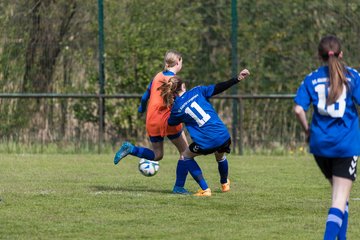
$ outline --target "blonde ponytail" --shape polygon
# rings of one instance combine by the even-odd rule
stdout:
[[[174,50],[170,50],[166,52],[164,59],[164,70],[168,70],[169,68],[173,67],[180,61],[182,57],[180,53]]]

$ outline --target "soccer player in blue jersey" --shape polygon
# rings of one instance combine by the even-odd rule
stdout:
[[[360,74],[354,69],[346,66],[341,62],[343,55],[339,39],[334,36],[327,36],[321,39],[318,48],[318,53],[325,65],[319,68],[305,77],[298,90],[294,100],[296,104],[294,108],[295,114],[306,134],[309,144],[310,150],[323,174],[329,181],[332,187],[332,202],[328,214],[324,236],[325,240],[339,239],[340,240],[346,239],[346,234],[348,222],[348,205],[349,197],[353,181],[355,181],[357,160],[360,153],[360,137],[359,120],[356,105],[360,105]],[[312,104],[314,110],[311,125],[309,127],[305,113],[309,108]]]
[[[176,180],[174,188],[179,189],[184,188],[187,171],[194,178],[201,188],[194,196],[211,196],[211,191],[203,177],[201,169],[193,157],[200,155],[204,155],[214,153],[217,162],[220,175],[220,182],[222,186],[222,191],[226,192],[230,190],[230,181],[228,178],[228,162],[225,153],[230,153],[230,148],[231,140],[229,132],[209,101],[209,98],[226,90],[248,76],[250,73],[246,68],[240,72],[238,76],[224,82],[208,86],[199,86],[187,91],[184,83],[177,75],[162,83],[159,89],[166,105],[172,107],[170,116],[168,120],[169,125],[176,125],[184,123],[193,141],[183,153],[185,165],[178,166]]]

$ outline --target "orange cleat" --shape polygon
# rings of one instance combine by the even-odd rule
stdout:
[[[226,192],[230,191],[230,181],[231,180],[227,179],[227,182],[223,184],[221,184],[221,188],[222,192]]]
[[[200,189],[196,194],[195,192],[194,196],[204,197],[208,197],[211,196],[211,190],[212,189],[208,188],[204,190]]]

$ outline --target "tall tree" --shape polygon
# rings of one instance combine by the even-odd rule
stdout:
[[[61,50],[61,43],[64,37],[69,30],[71,21],[76,12],[76,0],[64,0],[60,1],[50,0],[32,0],[33,5],[31,9],[31,24],[29,34],[29,41],[25,52],[26,56],[23,89],[24,92],[32,91],[37,92],[47,92],[51,91],[52,79],[57,58]]]

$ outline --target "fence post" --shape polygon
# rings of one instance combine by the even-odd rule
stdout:
[[[243,106],[243,102],[241,97],[238,98],[239,108],[239,138],[238,145],[239,155],[243,155],[243,113],[244,111]]]
[[[105,99],[103,96],[105,93],[104,84],[105,86],[105,80],[104,61],[105,63],[104,56],[104,23],[103,4],[103,0],[98,0],[98,18],[99,46],[99,126],[98,147],[98,151],[99,155],[101,152],[101,148],[103,143],[104,133],[105,123],[104,119],[105,113]]]
[[[231,68],[232,72],[232,76],[236,76],[237,74],[237,29],[238,25],[237,10],[237,0],[232,0],[231,5],[231,14],[232,18],[231,29],[231,42],[232,48],[231,52],[232,66]],[[234,153],[236,148],[237,142],[237,124],[238,120],[237,115],[238,115],[237,110],[237,99],[233,98],[232,111],[233,115],[232,128],[233,149]],[[233,94],[237,94],[237,88],[232,88],[232,92]]]

